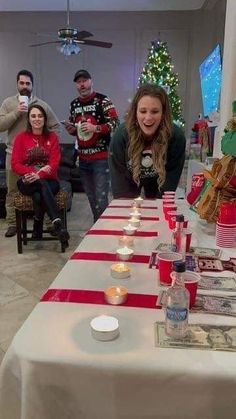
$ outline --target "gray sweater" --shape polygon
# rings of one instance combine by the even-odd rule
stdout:
[[[12,150],[15,136],[20,132],[26,130],[27,122],[27,113],[21,113],[17,111],[18,99],[19,94],[11,97],[6,98],[3,102],[0,108],[0,132],[7,131],[7,152],[12,154]],[[43,107],[47,115],[47,125],[50,131],[55,131],[59,137],[60,131],[60,123],[56,116],[49,105],[45,102],[35,96],[30,99],[29,105],[36,103]]]

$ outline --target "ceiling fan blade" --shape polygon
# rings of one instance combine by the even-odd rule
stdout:
[[[83,31],[79,31],[77,35],[76,37],[75,35],[75,39],[82,40],[84,38],[90,37],[94,35],[93,34],[87,31],[81,30]]]
[[[57,44],[62,42],[60,41],[50,41],[42,43],[41,43],[29,45],[30,47],[34,47],[46,45],[51,44]]]
[[[99,41],[93,40],[86,40],[88,39],[80,40],[76,40],[75,38],[75,42],[81,44],[95,46],[106,48],[110,48],[112,47],[112,43],[108,42]]]

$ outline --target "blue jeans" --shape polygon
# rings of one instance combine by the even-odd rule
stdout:
[[[107,158],[106,160],[86,161],[80,160],[79,165],[79,172],[82,184],[85,192],[88,198],[95,222],[96,222],[108,205],[109,180],[110,180],[108,163]]]

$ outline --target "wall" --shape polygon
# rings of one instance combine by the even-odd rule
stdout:
[[[28,47],[31,43],[56,39],[57,29],[65,26],[66,18],[65,13],[0,13],[0,103],[5,97],[15,93],[15,77],[18,70],[24,68],[31,69],[35,76],[35,90],[37,94],[51,105],[60,119],[64,119],[68,116],[69,103],[76,95],[75,87],[73,83],[73,75],[78,68],[86,68],[92,73],[95,89],[110,96],[115,104],[122,118],[135,91],[140,73],[146,60],[151,41],[157,39],[160,33],[161,40],[167,41],[173,64],[180,80],[179,91],[182,100],[184,117],[186,121],[186,134],[188,135],[191,127],[198,114],[202,109],[198,71],[198,66],[218,41],[223,45],[225,1],[218,0],[212,9],[193,12],[115,12],[71,13],[71,26],[92,31],[95,39],[113,42],[113,47],[109,49],[96,48],[90,46],[82,47],[82,51],[79,55],[66,58],[59,53],[54,45],[35,48]],[[64,132],[63,139],[72,140]]]

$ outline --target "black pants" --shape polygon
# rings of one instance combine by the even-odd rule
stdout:
[[[57,180],[41,179],[29,184],[22,181],[20,178],[17,182],[18,190],[24,195],[31,196],[33,201],[33,205],[35,216],[38,220],[42,220],[46,211],[51,221],[59,217],[59,214],[54,196],[57,194],[60,188],[59,182]]]
[[[146,179],[142,179],[140,184],[139,191],[140,193],[143,186],[144,190],[144,191],[146,199],[152,199],[161,198],[162,196],[162,192],[159,191],[158,186],[157,179],[155,178],[144,178]]]

